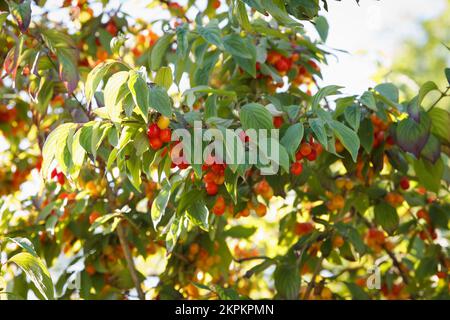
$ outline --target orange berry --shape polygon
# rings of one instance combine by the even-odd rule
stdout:
[[[305,142],[301,144],[300,148],[300,152],[303,156],[307,156],[312,152],[312,148],[310,144],[306,142]]]
[[[296,223],[294,231],[295,234],[299,236],[310,233],[311,232],[315,229],[314,228],[313,224],[309,222],[304,222],[306,223]]]
[[[267,211],[267,207],[262,203],[259,203],[257,207],[255,209],[256,214],[260,217],[261,217],[265,216]]]
[[[90,264],[88,264],[85,268],[85,270],[88,274],[92,276],[93,275],[96,273],[96,270],[94,266]]]
[[[93,211],[89,216],[89,220],[90,224],[93,224],[95,221],[97,219],[101,216],[99,212],[95,211]]]

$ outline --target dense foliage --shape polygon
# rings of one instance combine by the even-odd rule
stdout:
[[[229,0],[189,1],[181,5],[172,1],[150,1],[149,7],[165,13],[140,22],[117,9],[94,12],[92,6],[107,5],[107,1],[64,1],[61,8],[46,8],[45,1],[9,1],[0,8],[0,55],[3,68],[0,90],[0,129],[4,146],[0,159],[0,297],[10,299],[27,297],[30,290],[39,298],[53,299],[200,298],[355,299],[449,299],[450,123],[448,82],[440,87],[431,81],[423,83],[413,99],[405,101],[394,83],[382,83],[354,96],[342,96],[339,85],[318,88],[321,70],[332,50],[325,45],[329,26],[318,11],[327,10],[326,1],[312,0]],[[203,128],[243,128],[239,137],[248,149],[250,142],[245,130],[278,128],[280,132],[280,169],[276,175],[261,175],[262,164],[219,164],[219,154],[203,164],[190,164],[191,154],[184,154],[182,163],[172,164],[171,150],[183,142],[172,141],[173,130],[183,128],[193,132],[195,121],[201,121]],[[366,280],[377,265],[380,271],[380,288],[368,288]],[[55,22],[48,15],[55,10],[70,18]],[[318,36],[305,34],[305,24],[314,24]],[[449,68],[439,71],[450,79]],[[41,6],[38,16],[31,12]]]

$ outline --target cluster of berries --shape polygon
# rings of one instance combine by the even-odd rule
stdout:
[[[426,240],[426,239],[430,238],[434,241],[437,237],[437,235],[432,223],[430,216],[427,210],[423,209],[420,209],[417,213],[417,218],[419,219],[423,219],[426,223],[427,230],[422,230],[419,235],[422,240]]]
[[[394,140],[392,136],[387,136],[386,138],[386,131],[387,131],[389,127],[389,123],[387,122],[382,121],[376,114],[372,114],[370,118],[372,123],[374,127],[374,135],[373,148],[376,148],[382,144],[385,140],[387,145],[392,145],[394,144]]]
[[[304,158],[308,161],[315,161],[320,154],[322,153],[323,149],[322,145],[314,140],[311,135],[309,142],[303,141],[300,146],[295,156],[296,160],[291,166],[291,173],[296,176],[300,175],[303,170],[303,166],[301,162]]]
[[[265,204],[258,202],[253,202],[252,200],[248,201],[246,207],[240,211],[236,214],[236,218],[244,217],[248,217],[252,212],[256,214],[257,216],[261,217],[265,216],[267,212],[267,208]]]
[[[370,228],[366,234],[365,239],[365,243],[377,253],[381,252],[382,249],[386,242],[386,237],[384,232],[375,228]]]
[[[170,123],[170,119],[166,117],[161,115],[158,119],[156,123],[153,123],[149,125],[147,133],[149,140],[150,147],[154,150],[159,150],[165,143],[169,143],[171,140],[171,130],[169,127]]]
[[[202,169],[205,173],[203,176],[203,181],[205,184],[205,188],[208,195],[216,195],[218,192],[219,186],[223,184],[225,180],[225,174],[226,164],[218,162],[214,158],[207,162],[207,164],[203,164]]]
[[[62,172],[58,172],[56,168],[54,168],[51,173],[51,179],[52,179],[56,181],[61,185],[64,185],[65,183],[65,177],[63,173]]]

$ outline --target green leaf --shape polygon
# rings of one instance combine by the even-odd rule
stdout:
[[[171,185],[166,179],[165,182],[162,187],[152,204],[151,211],[151,217],[155,228],[158,226],[161,221],[162,218],[165,213],[168,202],[171,195]]]
[[[155,78],[155,82],[158,86],[163,87],[167,90],[170,88],[173,82],[172,73],[172,71],[170,67],[163,67],[158,70],[158,71]]]
[[[428,190],[434,192],[438,192],[440,188],[440,182],[442,178],[444,171],[444,164],[442,159],[438,159],[438,161],[434,164],[425,159],[414,160],[414,169],[420,184],[421,184]]]
[[[179,237],[183,229],[185,218],[178,215],[175,215],[171,224],[169,228],[169,230],[166,237],[166,248],[168,253],[172,252],[173,248],[174,248]]]
[[[251,31],[252,29],[252,25],[251,27],[250,21],[248,17],[247,11],[243,2],[239,1],[238,0],[236,7],[236,17],[239,22],[240,26],[245,30],[247,31]]]
[[[94,95],[95,92],[98,86],[103,78],[107,73],[111,67],[113,65],[118,62],[115,61],[110,60],[103,62],[94,67],[89,73],[86,80],[85,87],[85,94],[87,102],[89,103]]]
[[[424,280],[426,277],[430,277],[432,275],[436,274],[437,270],[437,259],[434,257],[426,257],[422,259],[421,259],[419,264],[416,270],[416,278],[420,281]]]
[[[431,121],[429,116],[424,112],[420,112],[420,123],[417,122],[411,118],[407,118],[400,121],[397,126],[396,131],[396,139],[398,144],[403,151],[412,153],[417,159],[428,140],[430,133]]]
[[[222,39],[219,26],[217,20],[211,20],[207,26],[205,27],[198,25],[197,28],[198,33],[208,42],[211,44],[216,46],[223,51],[224,50],[224,46],[222,42]]]
[[[295,264],[281,263],[283,264],[278,265],[274,273],[274,277],[275,287],[279,296],[282,298],[290,300],[298,299],[300,287],[301,278],[300,277],[300,273]]]
[[[380,94],[395,104],[396,103],[398,103],[399,99],[399,91],[397,87],[394,84],[390,83],[386,83],[378,85],[374,88],[379,94]]]
[[[328,122],[334,133],[344,147],[348,150],[351,155],[354,162],[356,162],[359,148],[360,146],[360,141],[358,135],[352,130],[343,124],[337,121],[333,120],[333,121]]]
[[[7,2],[9,6],[9,10],[12,15],[17,23],[21,32],[24,33],[26,32],[30,24],[31,20],[31,0],[25,0],[20,3],[18,3],[14,1],[9,0]]]
[[[122,101],[125,96],[129,91],[128,87],[127,82],[129,76],[129,72],[125,71],[121,71],[112,75],[109,79],[105,87],[104,92],[105,102],[105,106],[110,118],[112,122],[122,122],[120,117],[123,110],[122,105]]]
[[[267,13],[264,7],[260,1],[256,0],[238,0],[246,4],[252,8],[253,8],[263,14]]]
[[[209,229],[208,216],[209,218],[209,211],[203,201],[196,201],[190,205],[186,211],[188,216],[190,220],[193,224],[198,226],[202,229],[206,231],[210,230]]]
[[[363,93],[363,94],[360,98],[360,102],[364,105],[370,109],[374,111],[377,111],[378,109],[376,105],[376,101],[374,96],[372,92],[371,91],[367,91]]]
[[[327,138],[325,127],[323,120],[319,118],[317,118],[309,120],[309,124],[316,138],[323,146],[327,147],[328,143]]]
[[[5,22],[9,14],[8,12],[0,11],[0,31],[2,31],[4,22]]]
[[[177,43],[177,55],[180,57],[185,58],[188,52],[189,46],[188,36],[189,32],[188,24],[184,22],[184,24],[178,27],[177,27],[176,31]]]
[[[233,56],[237,56],[246,59],[250,59],[254,56],[253,55],[249,50],[246,43],[240,35],[233,33],[229,35],[228,35],[223,38],[223,42],[225,50]]]
[[[273,129],[273,121],[272,116],[269,110],[262,105],[257,103],[248,103],[241,108],[240,115],[240,119],[244,130],[251,129]]]
[[[6,239],[7,239],[13,242],[25,250],[29,253],[36,257],[38,257],[38,256],[35,250],[34,246],[30,240],[26,238],[19,237],[11,238],[7,237]]]
[[[445,75],[447,80],[450,86],[450,68],[445,68]]]
[[[316,110],[319,106],[321,101],[326,97],[331,95],[335,95],[340,94],[339,89],[343,87],[334,85],[330,85],[322,88],[314,95],[311,106],[312,110]]]
[[[253,235],[256,231],[256,227],[247,227],[239,225],[228,228],[223,233],[224,238],[225,237],[240,238],[248,238]]]
[[[399,225],[399,217],[396,209],[388,204],[383,202],[375,206],[374,211],[375,219],[375,223],[383,228],[387,232],[392,235]]]
[[[356,131],[358,131],[361,119],[361,111],[359,105],[355,104],[352,105],[344,109],[344,116],[348,124]]]
[[[326,42],[328,35],[329,29],[329,25],[326,18],[322,16],[317,16],[314,21],[315,23],[315,27],[319,34],[323,42]]]
[[[164,89],[160,87],[155,86],[150,88],[149,99],[150,107],[159,112],[163,115],[167,117],[171,117],[172,113],[172,109],[171,111],[172,105],[171,100],[167,93]]]
[[[159,69],[162,65],[162,61],[171,43],[174,36],[174,33],[167,33],[157,40],[153,48],[150,56],[151,70],[155,71]]]
[[[70,170],[70,174],[73,179],[75,179],[78,177],[80,169],[83,164],[86,155],[86,151],[85,150],[81,145],[80,141],[81,135],[81,130],[78,130],[73,137],[71,144],[69,147],[69,150],[72,158],[72,162],[73,166]]]
[[[351,226],[343,223],[336,223],[335,226],[336,230],[345,238],[349,240],[349,241],[354,247],[357,252],[362,255],[366,252],[366,247],[363,240],[357,230]]]
[[[431,134],[429,137],[427,142],[421,152],[421,157],[425,158],[433,164],[440,158],[441,154],[441,144],[439,140],[433,135]]]
[[[432,125],[431,126],[431,132],[439,138],[446,144],[450,145],[450,125],[449,127],[450,119],[450,113],[443,109],[438,108],[434,108],[428,112],[428,114],[431,120]]]
[[[140,110],[146,123],[148,122],[149,102],[149,89],[146,82],[140,74],[133,70],[129,72],[128,87],[132,95],[134,102]]]
[[[285,25],[294,27],[295,26],[301,26],[301,24],[289,16],[288,12],[286,10],[285,2],[282,0],[260,0],[261,6],[269,13],[280,23]]]
[[[346,282],[345,283],[345,284],[349,290],[354,300],[370,300],[370,297],[361,287],[354,283]]]
[[[22,269],[33,283],[41,294],[47,299],[54,299],[54,289],[51,277],[46,267],[41,260],[37,257],[33,255],[28,252],[21,252],[11,257],[7,262],[14,263]]]
[[[360,141],[361,144],[367,153],[370,153],[372,149],[374,140],[374,130],[372,122],[368,118],[364,118],[358,131],[358,134]]]
[[[439,91],[438,87],[435,82],[431,81],[427,81],[429,82],[424,83],[420,88],[417,102],[420,107],[423,101],[423,100],[426,96],[429,93],[433,91]]]
[[[133,186],[137,189],[135,190],[140,190],[141,184],[142,183],[141,176],[141,162],[136,153],[131,153],[133,154],[130,154],[129,158],[126,162],[127,167],[128,171],[128,177]]]
[[[295,154],[298,148],[303,137],[304,132],[304,128],[302,123],[297,123],[295,124],[290,126],[286,131],[280,142],[286,149],[286,150],[291,158],[291,159],[295,159]]]
[[[252,38],[248,37],[246,37],[246,38],[242,40],[244,46],[241,50],[241,51],[245,51],[250,54],[250,58],[244,58],[240,55],[237,55],[233,54],[233,58],[238,65],[245,71],[255,78],[256,76],[256,63],[257,53],[256,48],[252,41]]]
[[[60,78],[69,93],[72,93],[77,87],[79,79],[79,72],[78,67],[79,53],[76,45],[73,39],[67,34],[56,29],[40,29],[41,33],[40,34],[46,45],[57,57],[59,66],[58,66]]]
[[[225,171],[225,179],[224,184],[230,196],[235,204],[237,203],[237,183],[239,175],[238,174],[233,172],[231,169],[227,168]]]
[[[41,169],[42,176],[43,176],[45,180],[48,176],[48,171],[52,162],[55,158],[57,154],[61,154],[60,150],[64,150],[66,144],[61,142],[66,141],[70,132],[76,128],[76,124],[72,123],[67,123],[59,126],[49,134],[45,143],[44,144],[42,153],[43,155],[43,161]]]

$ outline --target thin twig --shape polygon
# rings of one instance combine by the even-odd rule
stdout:
[[[142,290],[140,281],[137,272],[134,262],[125,233],[123,226],[119,223],[116,230],[118,235],[121,246],[124,252],[124,254],[130,274],[136,289],[140,300],[145,300],[145,295],[143,291]]]
[[[324,256],[322,255],[317,263],[316,267],[312,276],[311,280],[308,285],[304,295],[303,298],[303,300],[308,300],[308,299],[313,288],[315,284],[315,280],[321,269],[321,266],[324,259]]]

